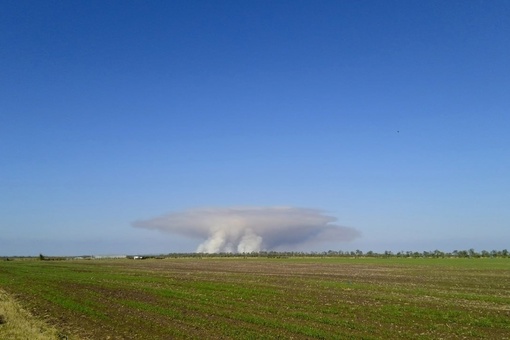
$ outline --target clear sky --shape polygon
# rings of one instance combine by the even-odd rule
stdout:
[[[296,1],[2,1],[0,12],[0,255],[160,253],[194,251],[201,241],[184,235],[132,227],[134,222],[204,207],[293,207],[320,210],[336,219],[337,225],[355,229],[362,235],[349,242],[326,242],[305,250],[405,250],[510,249],[510,1]]]

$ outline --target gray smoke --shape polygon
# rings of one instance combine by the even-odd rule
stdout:
[[[340,226],[332,223],[336,218],[325,215],[320,210],[304,208],[282,207],[230,207],[226,208],[202,208],[173,213],[147,220],[133,222],[134,227],[159,230],[163,232],[180,234],[185,236],[204,240],[198,247],[196,251],[206,253],[229,252],[254,252],[298,245],[311,242],[326,242],[349,241],[360,236],[360,232],[352,228]]]

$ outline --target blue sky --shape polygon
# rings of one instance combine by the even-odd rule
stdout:
[[[337,218],[336,224],[358,230],[362,236],[350,242],[321,244],[307,250],[408,250],[501,249],[510,247],[510,20],[509,1],[27,1],[3,1],[0,20],[0,255],[154,253],[193,251],[201,241],[176,234],[133,228],[132,222],[199,207],[280,206],[320,209]]]

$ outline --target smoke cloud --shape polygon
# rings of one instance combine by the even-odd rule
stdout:
[[[326,242],[341,242],[350,241],[360,236],[360,232],[355,229],[334,224],[336,218],[326,215],[320,210],[304,208],[284,207],[230,207],[226,208],[202,208],[173,213],[147,220],[133,222],[134,227],[157,230],[204,240],[195,251],[206,253],[229,252],[253,252],[278,249],[309,243]]]

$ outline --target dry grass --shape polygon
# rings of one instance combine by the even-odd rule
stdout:
[[[42,321],[35,318],[28,312],[21,307],[15,300],[0,288],[0,339],[24,340],[28,339],[41,340],[50,340],[60,339],[57,330],[46,324]]]

